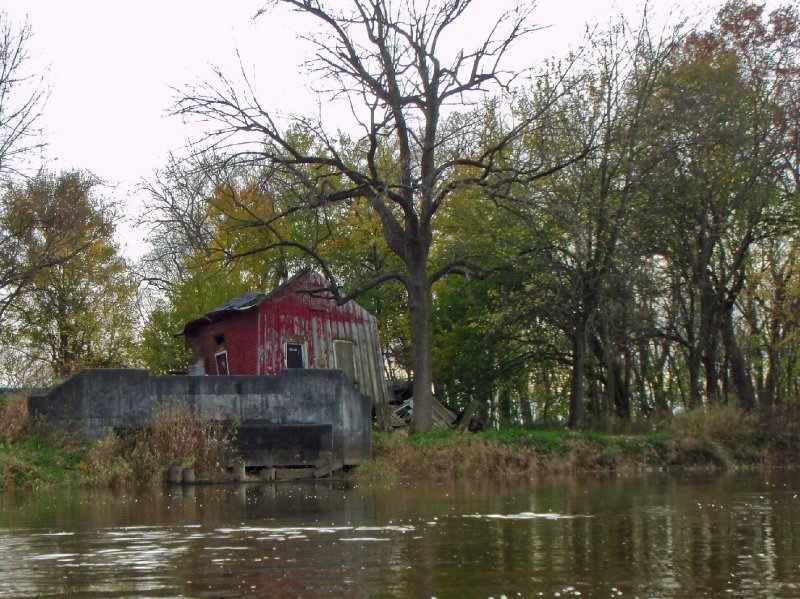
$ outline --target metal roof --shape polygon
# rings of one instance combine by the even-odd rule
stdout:
[[[254,291],[248,291],[241,295],[214,309],[210,312],[236,311],[241,310],[246,310],[259,304],[265,297],[265,293]]]

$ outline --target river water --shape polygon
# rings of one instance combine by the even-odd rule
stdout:
[[[515,481],[372,485],[339,482],[149,488],[135,492],[71,489],[6,493],[0,514],[0,597],[285,597],[322,595],[362,597],[800,597],[800,472],[771,472],[693,475],[655,474],[631,477],[591,476]]]

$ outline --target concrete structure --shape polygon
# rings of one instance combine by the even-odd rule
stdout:
[[[353,300],[338,306],[327,289],[329,282],[317,272],[304,270],[270,293],[249,292],[186,324],[181,334],[185,335],[187,353],[190,357],[189,374],[230,375],[274,375],[286,369],[341,369],[361,392],[371,397],[375,405],[386,405],[388,395],[376,319]]]
[[[46,394],[29,396],[28,405],[31,416],[42,416],[54,426],[74,430],[91,439],[96,438],[109,429],[126,429],[143,427],[160,406],[185,404],[198,418],[268,423],[275,425],[330,425],[332,461],[348,465],[357,465],[371,456],[371,399],[357,390],[342,371],[326,369],[302,370],[285,370],[274,376],[151,376],[148,370],[132,369],[86,369]]]

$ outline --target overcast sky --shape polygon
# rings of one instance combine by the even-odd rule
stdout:
[[[276,10],[255,21],[251,19],[265,0],[208,1],[204,0],[173,0],[124,2],[77,0],[4,0],[0,5],[15,24],[27,19],[34,35],[28,46],[32,67],[44,73],[51,90],[41,123],[43,140],[48,144],[43,156],[50,170],[88,169],[115,187],[106,192],[126,204],[132,218],[141,207],[141,195],[136,184],[164,164],[170,151],[182,148],[191,134],[179,119],[167,115],[175,99],[174,89],[199,80],[208,74],[212,63],[235,75],[238,69],[237,50],[247,71],[254,73],[262,104],[285,111],[313,110],[316,100],[306,87],[308,80],[299,64],[308,56],[308,47],[296,39],[306,21]],[[521,50],[535,60],[562,54],[579,44],[587,23],[607,23],[610,16],[622,11],[634,18],[643,4],[636,0],[540,0],[533,19],[547,28],[527,38]],[[695,2],[654,0],[650,4],[662,18],[672,10],[711,11],[723,2],[704,2],[698,10]],[[494,18],[506,0],[474,0],[471,17],[476,28]],[[120,239],[129,257],[136,258],[145,248],[137,234],[124,224],[119,228]]]

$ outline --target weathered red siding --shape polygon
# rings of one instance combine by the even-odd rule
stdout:
[[[285,345],[287,341],[299,341],[305,343],[307,368],[331,368],[335,366],[332,351],[332,341],[336,339],[358,342],[357,327],[371,327],[373,318],[362,308],[352,301],[338,307],[333,300],[314,297],[308,293],[296,292],[315,285],[323,287],[326,283],[313,273],[307,277],[301,278],[259,307],[258,338],[259,354],[258,374],[276,374],[286,366]]]
[[[228,367],[230,375],[240,375],[255,374],[257,366],[256,325],[257,319],[255,310],[245,312],[233,313],[227,318],[197,330],[193,337],[199,339],[201,355],[202,355],[206,374],[217,374],[215,360],[215,354],[217,350],[215,339],[218,335],[223,335],[225,340],[224,347],[228,355]]]
[[[382,357],[375,318],[353,301],[339,307],[333,300],[314,296],[307,291],[326,287],[327,283],[318,273],[308,272],[264,299],[259,305],[237,311],[215,312],[208,314],[209,324],[203,325],[201,321],[193,321],[191,330],[187,331],[187,348],[195,338],[200,340],[200,348],[207,374],[217,374],[214,354],[217,349],[215,337],[221,334],[225,336],[225,349],[228,353],[229,374],[272,375],[279,373],[286,365],[285,347],[287,342],[303,343],[304,349],[304,360],[306,368],[335,368],[334,340],[352,341],[356,385],[362,392],[373,397],[373,401],[385,401],[386,387],[382,366]]]

